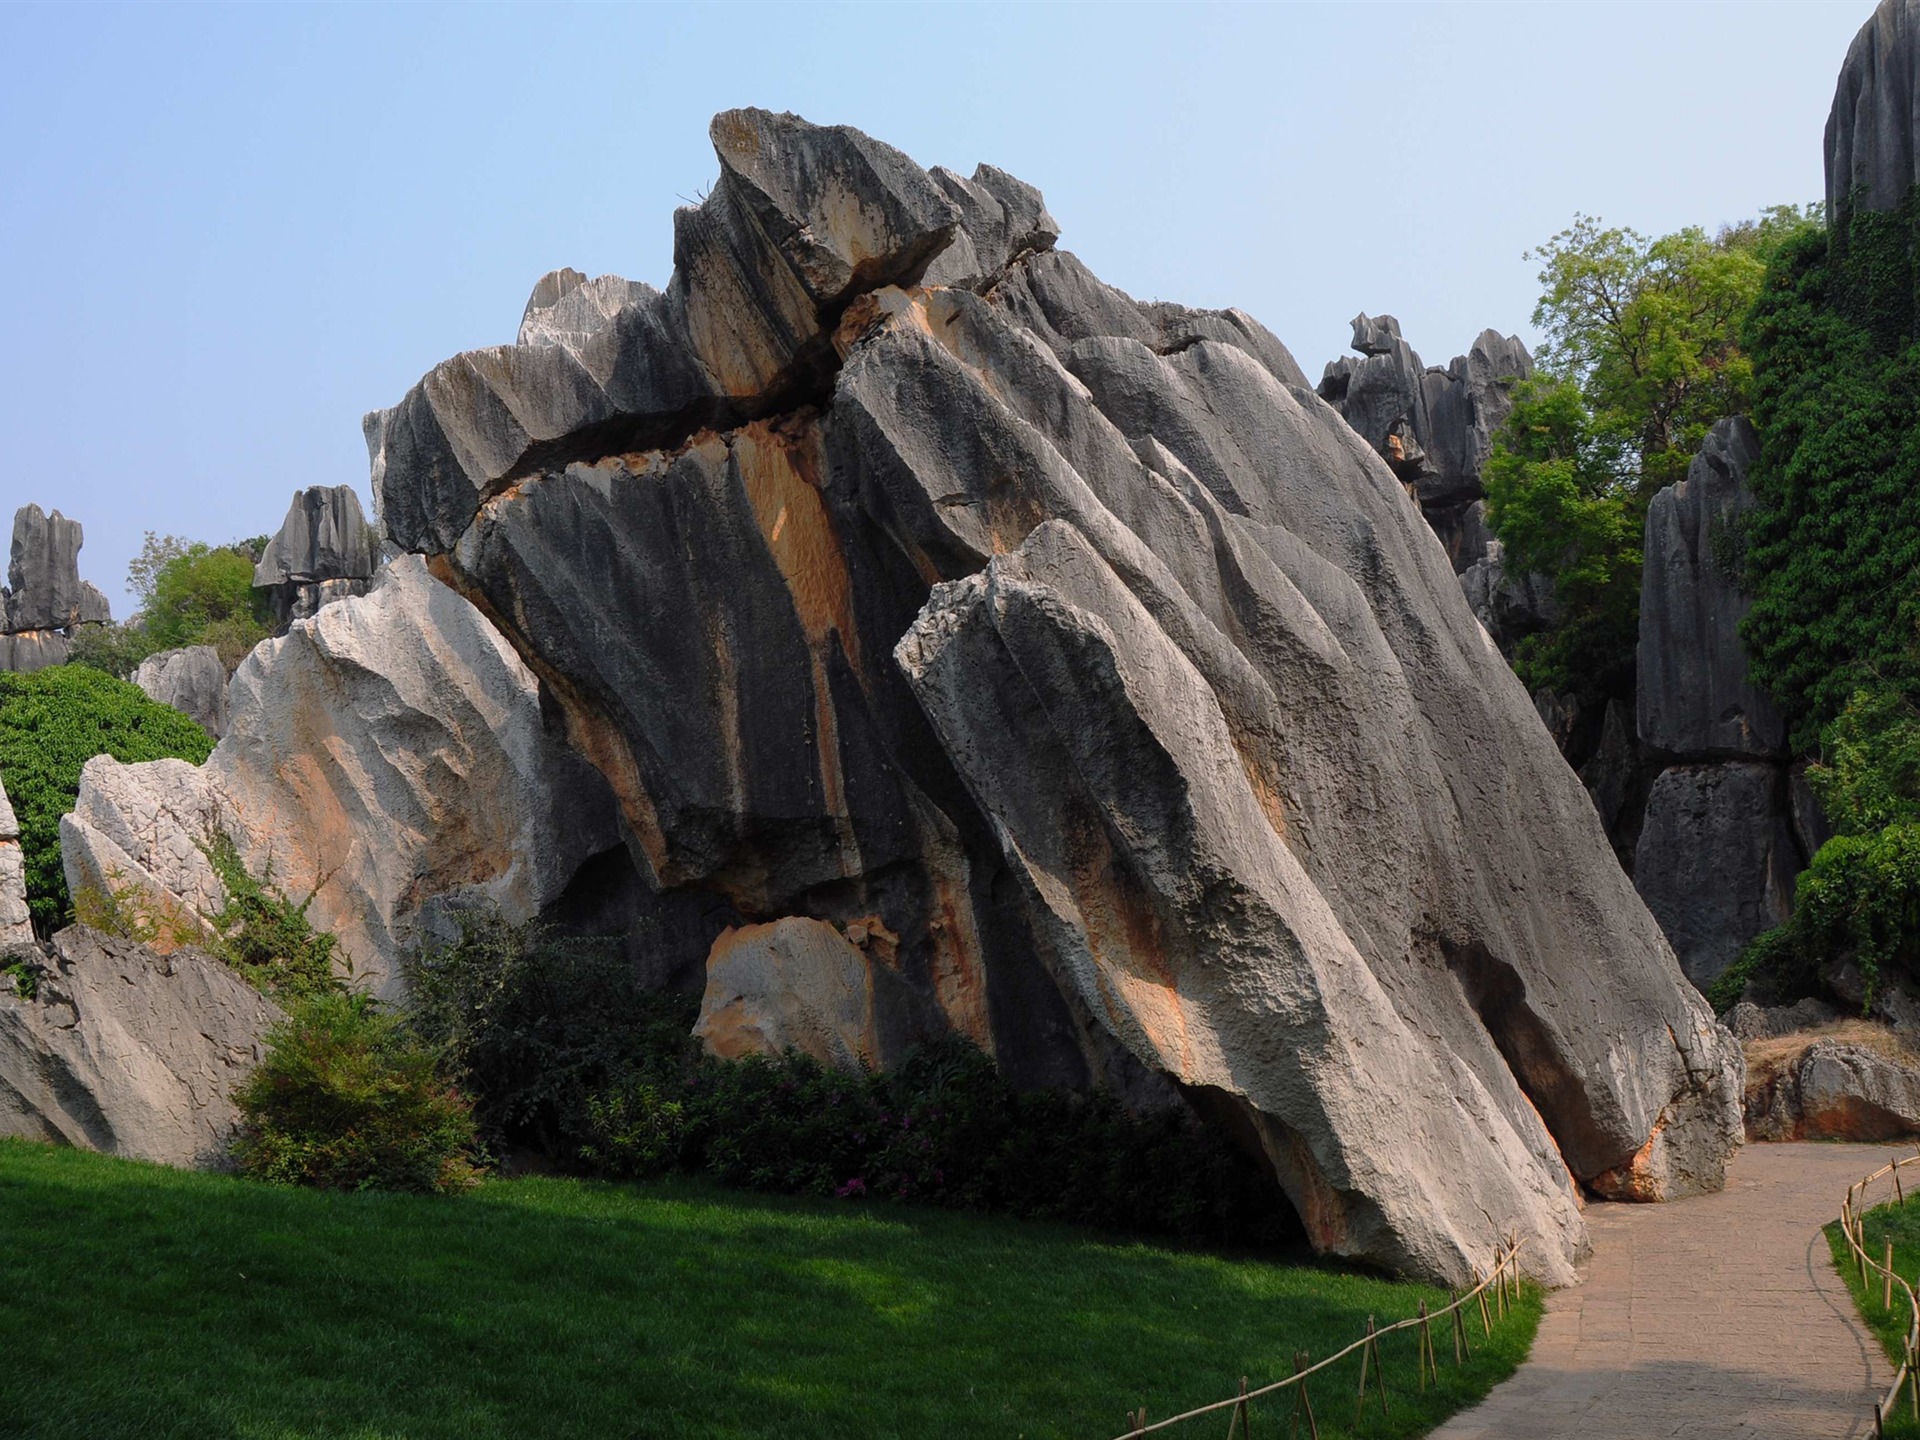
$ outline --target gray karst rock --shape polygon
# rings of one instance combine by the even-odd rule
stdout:
[[[34,939],[27,899],[24,854],[20,842],[18,822],[0,776],[0,955],[14,947],[30,943]]]
[[[105,595],[78,575],[78,555],[83,543],[83,526],[56,511],[50,516],[34,503],[15,512],[6,585],[0,592],[0,632],[16,637],[26,633],[35,637],[24,645],[11,646],[0,659],[25,662],[5,666],[10,669],[35,669],[64,660],[64,637],[51,637],[49,632],[69,631],[78,625],[104,623],[111,618]],[[54,649],[62,649],[60,661],[49,658]]]
[[[1744,1041],[1779,1037],[1829,1024],[1842,1018],[1841,1012],[1825,1001],[1814,997],[1806,997],[1790,1005],[1780,1006],[1764,1006],[1748,1001],[1739,1002],[1723,1018],[1723,1022],[1736,1037]]]
[[[1778,767],[1763,763],[1729,762],[1671,767],[1659,774],[1647,802],[1633,869],[1637,887],[1665,933],[1688,977],[1703,989],[1725,971],[1752,937],[1784,921],[1790,913],[1794,879],[1803,863],[1784,815],[1784,776]]]
[[[175,759],[126,765],[104,755],[87,762],[74,812],[61,820],[63,862],[70,889],[135,890],[186,937],[219,905],[221,891],[200,845],[215,826],[233,836],[243,862],[297,898],[312,892],[311,920],[337,935],[357,981],[383,994],[397,993],[396,960],[418,929],[459,898],[485,897],[512,920],[530,919],[562,894],[583,863],[621,843],[612,796],[600,776],[548,730],[534,677],[475,607],[433,578],[416,556],[385,567],[370,594],[343,601],[256,648],[232,679],[230,728],[202,768]]]
[[[280,530],[273,536],[255,570],[254,587],[269,590],[280,634],[294,619],[309,618],[331,601],[366,592],[379,562],[378,532],[365,520],[356,492],[348,485],[328,487],[316,486],[296,492]]]
[[[1458,573],[1486,563],[1492,538],[1485,527],[1482,474],[1495,434],[1512,409],[1512,385],[1532,375],[1533,361],[1521,340],[1488,329],[1476,338],[1467,355],[1457,357],[1446,367],[1426,367],[1403,338],[1395,317],[1360,315],[1352,322],[1352,345],[1362,358],[1341,357],[1327,364],[1318,391],[1414,491]],[[1511,610],[1516,621],[1542,603],[1543,582],[1515,576],[1513,599],[1492,596],[1506,579],[1495,554],[1491,571],[1483,568],[1472,583],[1484,594],[1482,622]],[[1498,640],[1506,633],[1488,625]]]
[[[65,633],[57,630],[42,630],[0,635],[0,671],[27,673],[66,663],[71,649],[71,641]]]
[[[225,1163],[237,1116],[231,1095],[261,1057],[267,1032],[282,1016],[278,1008],[222,963],[192,949],[163,956],[141,945],[76,926],[62,931],[47,948],[31,999],[0,981],[0,1134],[55,1141],[116,1155],[184,1167],[218,1167]]]
[[[207,645],[161,651],[141,662],[131,680],[152,699],[187,714],[216,740],[225,734],[228,723],[228,675],[217,650]]]
[[[1724,551],[1738,518],[1755,503],[1745,476],[1759,456],[1759,438],[1744,416],[1718,422],[1706,437],[1685,478],[1654,495],[1646,518],[1637,671],[1637,717],[1639,738],[1659,750],[1692,757],[1786,757],[1785,726],[1776,708],[1747,678],[1747,657],[1737,631],[1751,604],[1727,573]]]
[[[664,292],[550,277],[522,324],[528,342],[455,356],[366,427],[383,526],[492,617],[615,797],[640,890],[625,899],[665,971],[707,976],[711,1036],[719,1020],[888,1048],[927,1024],[971,1036],[1020,1084],[1114,1087],[1132,1103],[1186,1106],[1265,1155],[1319,1247],[1455,1282],[1488,1261],[1497,1227],[1517,1227],[1536,1273],[1563,1282],[1586,1246],[1576,1186],[1647,1199],[1716,1186],[1740,1130],[1741,1053],[1685,980],[1522,689],[1470,611],[1446,555],[1386,462],[1310,389],[1280,342],[1242,313],[1134,303],[1059,249],[1038,193],[982,169],[964,187],[855,132],[744,110],[713,122],[721,175],[705,201],[676,215],[675,271]],[[811,940],[731,954],[723,928]],[[233,745],[250,704],[236,684]]]
[[[1748,1139],[1762,1141],[1832,1140],[1858,1142],[1879,1142],[1909,1139],[1920,1134],[1920,1055],[1834,1039],[1814,1039],[1800,1054],[1758,1076],[1747,1092],[1744,1110]]]
[[[1856,205],[1867,210],[1888,210],[1897,206],[1920,178],[1920,52],[1920,0],[1883,0],[1851,44],[1838,80],[1825,134],[1826,203],[1829,220],[1838,232]]]

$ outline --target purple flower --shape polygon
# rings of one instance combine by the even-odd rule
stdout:
[[[855,1177],[846,1181],[836,1192],[836,1198],[845,1199],[854,1198],[865,1195],[867,1188],[864,1178],[860,1177]]]

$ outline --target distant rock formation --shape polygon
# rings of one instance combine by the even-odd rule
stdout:
[[[1920,0],[1883,0],[1851,44],[1840,73],[1826,129],[1824,149],[1827,217],[1836,233],[1842,233],[1854,208],[1885,211],[1896,207],[1920,179],[1920,5]]]
[[[1704,988],[1727,969],[1753,937],[1787,919],[1795,879],[1823,838],[1810,833],[1810,793],[1798,809],[1783,719],[1747,678],[1747,657],[1737,629],[1751,605],[1728,574],[1724,550],[1738,519],[1754,504],[1746,475],[1759,456],[1759,438],[1744,416],[1716,423],[1683,478],[1654,496],[1646,519],[1637,670],[1637,753],[1619,766],[1651,778],[1642,813],[1615,816],[1612,832],[1633,844],[1635,881],[1691,978]]]
[[[84,768],[76,805],[60,827],[69,888],[132,889],[191,934],[196,920],[217,910],[222,892],[200,845],[216,827],[232,836],[246,865],[297,898],[312,893],[312,923],[337,935],[359,983],[389,996],[397,990],[396,959],[404,947],[462,897],[485,897],[510,920],[528,920],[561,894],[585,861],[620,844],[614,802],[601,778],[546,729],[536,681],[480,613],[410,556],[384,569],[370,594],[340,602],[256,648],[233,677],[230,728],[203,768],[173,759],[128,765],[101,755]]]
[[[231,1096],[263,1054],[267,1032],[283,1014],[227,966],[198,951],[180,950],[166,957],[136,943],[75,926],[63,931],[46,947],[30,998],[0,978],[0,1134],[55,1141],[115,1155],[184,1167],[224,1167],[238,1116]]]
[[[191,718],[217,740],[225,734],[228,722],[228,675],[216,648],[202,645],[161,651],[140,662],[131,681],[156,702],[177,709]]]
[[[378,535],[365,519],[356,493],[350,485],[328,487],[314,486],[296,493],[281,527],[269,542],[255,572],[254,587],[269,591],[277,632],[284,634],[293,620],[311,617],[332,601],[366,593],[379,563]]]
[[[78,576],[78,555],[83,543],[83,527],[55,510],[50,517],[36,504],[29,504],[15,513],[6,587],[0,587],[0,670],[30,672],[66,662],[72,633],[80,625],[108,623],[111,614],[106,596]]]
[[[1390,467],[1314,394],[1281,344],[1244,314],[1136,304],[1061,251],[1038,191],[984,167],[963,183],[850,130],[741,110],[713,122],[721,176],[704,202],[676,214],[675,270],[666,290],[558,271],[536,286],[515,344],[455,356],[367,426],[379,512],[390,541],[422,555],[498,624],[619,804],[644,924],[659,924],[661,965],[707,974],[711,1033],[728,1007],[776,1030],[886,1045],[928,1020],[978,1040],[1020,1084],[1113,1085],[1134,1104],[1186,1105],[1266,1156],[1319,1247],[1453,1282],[1488,1263],[1496,1227],[1517,1226],[1538,1274],[1565,1281],[1585,1244],[1575,1184],[1643,1199],[1715,1186],[1739,1133],[1740,1055],[1683,977],[1520,686],[1472,616],[1451,565]],[[1491,429],[1504,359],[1493,346],[1419,392],[1411,426],[1436,504],[1466,501],[1460,469]],[[685,905],[728,912],[735,935],[659,921]],[[812,937],[735,956],[752,926]]]
[[[0,955],[20,945],[30,944],[34,938],[27,898],[24,855],[20,842],[18,821],[0,776]]]

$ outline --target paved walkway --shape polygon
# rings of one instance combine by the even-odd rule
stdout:
[[[1584,1284],[1552,1295],[1533,1351],[1520,1370],[1477,1408],[1459,1415],[1432,1433],[1439,1440],[1594,1440],[1598,1437],[1687,1437],[1691,1440],[1870,1436],[1872,1399],[1892,1377],[1883,1352],[1859,1324],[1819,1227],[1836,1216],[1847,1185],[1887,1161],[1887,1147],[1826,1144],[1757,1144],[1738,1152],[1722,1194],[1659,1205],[1595,1204],[1587,1212],[1595,1252]]]

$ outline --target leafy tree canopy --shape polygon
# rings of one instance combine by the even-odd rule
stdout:
[[[175,647],[206,644],[215,647],[230,672],[259,641],[271,634],[267,597],[252,587],[253,570],[264,542],[253,538],[218,547],[172,535],[160,536],[148,531],[141,553],[128,565],[128,588],[142,601],[142,613],[125,624],[86,628],[77,636],[70,660],[125,680],[146,656]]]
[[[1543,290],[1532,319],[1545,335],[1535,379],[1517,388],[1514,411],[1498,437],[1486,471],[1489,519],[1514,568],[1549,577],[1564,618],[1553,630],[1527,639],[1514,659],[1524,682],[1591,700],[1624,693],[1632,682],[1645,511],[1652,494],[1681,477],[1713,422],[1749,408],[1754,370],[1740,343],[1741,325],[1760,292],[1768,260],[1796,235],[1818,224],[1819,207],[1780,206],[1712,237],[1696,226],[1654,239],[1585,215],[1533,252]]]

